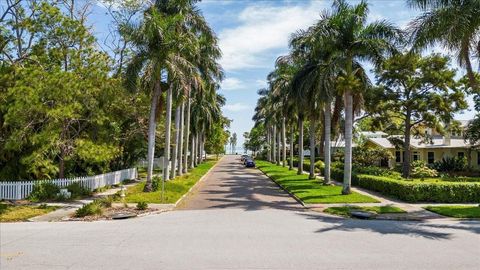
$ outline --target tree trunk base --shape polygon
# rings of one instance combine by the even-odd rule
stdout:
[[[350,189],[350,188],[346,189],[343,189],[342,191],[342,195],[348,195],[352,193]]]
[[[146,184],[143,190],[143,192],[151,192],[153,191],[153,187],[152,184]]]

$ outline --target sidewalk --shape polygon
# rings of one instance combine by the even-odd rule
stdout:
[[[120,191],[122,189],[119,187],[115,187],[99,193],[95,193],[92,197],[68,202],[55,202],[45,203],[49,206],[56,206],[61,208],[44,215],[34,217],[28,220],[30,221],[35,222],[48,222],[61,221],[73,215],[77,209],[81,208],[84,205],[92,202],[96,199],[113,195]],[[123,185],[127,188],[135,185],[139,183],[131,183],[133,184]],[[137,205],[135,204],[133,207]]]

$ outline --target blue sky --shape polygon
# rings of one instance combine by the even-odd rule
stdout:
[[[231,131],[237,133],[239,139],[238,146],[243,144],[243,133],[250,130],[253,125],[252,117],[257,98],[256,90],[266,87],[266,75],[273,69],[275,60],[279,56],[288,53],[288,41],[291,33],[309,26],[317,20],[322,10],[330,7],[332,1],[292,1],[254,1],[238,0],[234,1],[210,0],[205,0],[198,4],[207,20],[219,37],[223,56],[221,62],[226,74],[220,91],[227,99],[227,103],[223,110],[225,115],[232,120]],[[371,0],[370,5],[370,21],[385,19],[401,27],[405,27],[409,21],[418,14],[406,6],[405,1],[399,0]],[[94,6],[90,21],[99,40],[105,39],[108,28],[109,19],[100,6]],[[469,119],[473,117],[473,109],[457,116],[458,119]],[[463,74],[463,70],[459,70],[459,74]]]

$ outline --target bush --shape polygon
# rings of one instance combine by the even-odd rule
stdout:
[[[136,208],[139,210],[146,210],[148,208],[148,204],[145,202],[138,202]]]
[[[109,196],[99,199],[96,200],[100,205],[107,208],[112,206],[114,199],[114,197],[112,196]]]
[[[96,200],[88,204],[83,205],[82,207],[76,210],[75,215],[77,217],[81,217],[97,215],[101,215],[103,212],[102,204],[100,201]]]
[[[412,162],[412,167],[411,176],[415,178],[420,178],[423,180],[427,177],[434,177],[438,176],[438,172],[434,169],[429,168],[425,162],[423,161],[418,160]]]
[[[356,166],[352,169],[358,174],[365,174],[379,176],[383,176],[392,178],[397,179],[401,179],[401,175],[400,173],[390,169],[383,168],[376,166]]]
[[[44,201],[53,200],[57,199],[57,193],[59,193],[60,189],[59,187],[51,182],[39,182],[39,183],[34,184],[33,189],[28,198],[29,200],[34,201]]]
[[[158,191],[160,187],[161,189],[161,184],[162,178],[158,176],[154,176],[156,177],[153,177],[152,182],[152,187],[153,191]]]
[[[397,180],[388,177],[365,175],[361,174],[356,176],[357,183],[360,187],[379,192],[385,195],[393,196],[399,199],[409,202],[427,202],[450,203],[474,203],[479,201],[480,195],[480,183],[464,183],[460,182],[444,183],[422,183]]]
[[[83,187],[80,183],[76,182],[74,182],[66,187],[69,192],[71,192],[71,198],[74,199],[90,196],[92,195],[92,192],[87,188]]]
[[[456,172],[463,171],[467,169],[468,165],[466,158],[454,157],[443,157],[441,161],[433,162],[435,163],[431,166],[436,170],[442,172]]]

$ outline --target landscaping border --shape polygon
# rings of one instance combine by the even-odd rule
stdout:
[[[300,199],[294,194],[293,193],[289,191],[281,185],[278,182],[268,175],[263,171],[260,168],[256,167],[254,168],[258,169],[261,172],[268,178],[273,182],[281,189],[291,196],[292,197],[304,207],[304,208],[309,209],[309,207]]]

